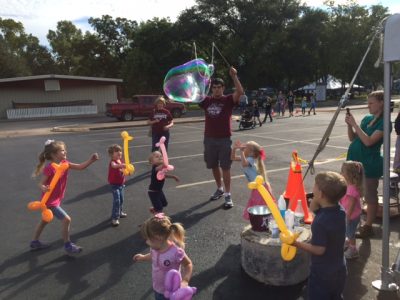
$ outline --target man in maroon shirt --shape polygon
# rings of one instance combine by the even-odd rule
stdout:
[[[223,94],[224,90],[224,81],[218,77],[213,80],[211,85],[212,93],[211,97],[207,97],[198,105],[205,110],[204,154],[204,159],[208,169],[211,169],[217,186],[216,192],[211,196],[210,200],[216,200],[220,198],[224,195],[225,200],[224,207],[230,209],[233,205],[230,189],[231,175],[230,170],[232,162],[230,158],[231,152],[231,119],[233,107],[238,104],[240,96],[244,94],[242,86],[237,76],[237,72],[235,68],[231,67],[229,73],[234,83],[235,89],[235,93],[226,96]],[[222,186],[221,175],[223,179],[224,187]]]

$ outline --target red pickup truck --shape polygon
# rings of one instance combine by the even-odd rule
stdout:
[[[130,121],[137,117],[148,117],[154,108],[154,101],[161,95],[136,95],[131,98],[124,98],[121,102],[113,103],[106,103],[106,115],[111,117],[115,117],[122,121]],[[186,113],[186,108],[182,103],[174,102],[168,99],[165,108],[170,111],[174,118],[179,118],[182,114]]]

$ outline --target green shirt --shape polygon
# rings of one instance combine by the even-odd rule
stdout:
[[[381,155],[380,150],[383,143],[383,138],[381,139],[373,145],[368,147],[364,145],[360,138],[357,136],[351,143],[348,150],[347,156],[347,160],[359,161],[363,164],[365,172],[365,176],[368,178],[380,178],[383,174],[383,158]],[[374,132],[378,130],[383,132],[383,117],[381,117],[371,126],[367,125],[373,120],[374,116],[369,114],[362,119],[360,127],[370,137]]]

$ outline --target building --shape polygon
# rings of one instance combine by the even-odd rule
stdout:
[[[117,102],[121,95],[121,89],[122,79],[61,75],[43,75],[0,79],[0,119],[8,118],[13,119],[21,118],[44,117],[66,115],[76,115],[100,113],[105,113],[105,104],[108,102]]]

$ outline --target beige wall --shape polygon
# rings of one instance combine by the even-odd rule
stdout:
[[[49,102],[83,100],[93,100],[93,104],[97,105],[99,113],[105,113],[105,103],[110,102],[117,102],[117,90],[116,85],[99,85],[99,86],[65,88],[63,88],[59,91],[53,91],[45,92],[44,90],[36,89],[26,89],[4,88],[0,88],[0,118],[6,118],[6,109],[12,108],[12,101],[17,102]]]

